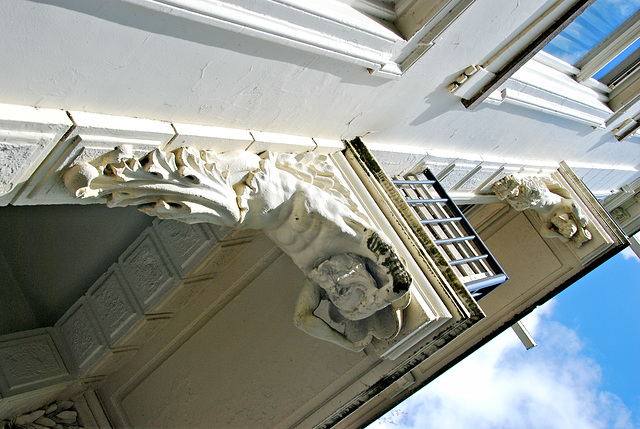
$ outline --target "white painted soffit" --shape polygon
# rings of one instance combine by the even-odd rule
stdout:
[[[366,142],[367,146],[376,157],[386,173],[394,177],[428,168],[436,175],[454,201],[459,204],[483,204],[497,201],[490,190],[491,183],[508,174],[518,173],[529,175],[549,175],[559,168],[559,160],[523,159],[476,153],[450,151]],[[607,197],[625,185],[638,178],[640,171],[636,166],[620,164],[589,163],[568,160],[566,161],[597,198]]]
[[[370,73],[387,78],[397,79],[434,44],[436,39],[476,0],[448,0],[435,3],[425,0],[396,2],[397,14],[392,12],[390,16],[396,16],[392,22],[374,18],[345,2],[334,0],[316,0],[312,2],[301,0],[259,0],[248,3],[236,0],[123,0],[148,9],[258,38],[289,47],[303,50],[366,67]],[[361,2],[370,6],[377,2]]]

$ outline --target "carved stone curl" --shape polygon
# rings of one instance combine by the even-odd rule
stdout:
[[[210,223],[246,229],[260,229],[286,253],[308,278],[299,296],[294,313],[294,324],[309,334],[352,350],[361,350],[374,338],[389,339],[400,331],[402,319],[401,310],[408,305],[411,278],[387,238],[368,223],[324,156],[311,153],[297,154],[277,154],[266,152],[261,156],[244,151],[222,153],[185,147],[169,152],[155,150],[140,158],[135,158],[129,147],[121,147],[91,162],[74,165],[63,176],[64,183],[74,196],[82,198],[106,196],[109,207],[134,206],[148,214],[189,223]],[[329,301],[329,322],[314,313],[323,301]]]
[[[559,238],[565,241],[572,240],[578,248],[585,242],[591,239],[591,234],[586,227],[588,223],[588,218],[582,214],[579,206],[568,191],[549,177],[523,176],[513,174],[504,177],[495,182],[492,186],[492,191],[502,200],[510,204],[515,210],[520,211],[531,209],[539,214],[544,223],[540,230],[540,234],[545,237]]]

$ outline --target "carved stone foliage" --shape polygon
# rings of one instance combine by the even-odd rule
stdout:
[[[169,123],[133,118],[116,117],[82,112],[70,112],[58,111],[73,125],[60,143],[53,147],[43,162],[38,167],[23,188],[13,203],[17,205],[76,203],[80,201],[70,198],[60,179],[63,171],[74,163],[86,162],[95,159],[112,150],[115,140],[121,144],[129,144],[136,155],[142,155],[152,149],[168,142],[176,135]]]
[[[36,410],[15,417],[11,419],[2,421],[2,428],[11,429],[33,429],[52,428],[56,429],[75,428],[82,428],[78,418],[78,414],[73,401],[68,400],[66,401],[54,402]]]
[[[396,314],[401,305],[390,311],[384,308],[407,295],[411,278],[386,237],[372,226],[324,156],[312,153],[296,154],[264,154],[260,156],[244,151],[222,153],[185,147],[166,152],[157,149],[141,157],[135,157],[129,147],[123,146],[90,162],[77,163],[64,174],[64,184],[78,198],[107,197],[107,204],[112,207],[134,205],[147,214],[192,224],[205,222],[217,225],[247,229],[262,229],[292,260],[307,275],[334,258],[353,256],[368,274],[367,287],[358,287],[354,284],[343,285],[336,294],[327,293],[334,287],[313,280],[303,289],[296,312],[296,324],[307,333],[351,349],[361,349],[372,337],[387,338],[398,332],[401,318]],[[157,292],[171,282],[172,274],[154,249],[154,239],[150,236],[141,240],[136,248],[121,259],[120,264],[125,277],[146,311]],[[348,335],[333,328],[328,322],[312,315],[321,300],[329,299],[336,312],[353,321],[360,321],[382,311],[376,321],[352,323]],[[332,268],[338,272],[332,282],[338,285],[342,270],[346,275],[351,268],[337,264]],[[200,245],[202,238],[197,235],[182,243],[190,248]],[[180,228],[168,226],[161,234],[179,234]],[[174,247],[172,259],[180,261],[181,249]],[[185,261],[181,261],[178,268],[182,272]],[[354,342],[347,337],[359,338]]]
[[[580,207],[572,197],[569,191],[550,178],[533,176],[520,176],[515,174],[506,176],[492,184],[492,190],[499,198],[512,206],[515,210],[522,211],[528,209],[535,211],[543,221],[543,225],[540,231],[541,236],[559,238],[565,241],[572,241],[578,247],[591,239],[591,233],[587,228],[588,218],[582,214]]]

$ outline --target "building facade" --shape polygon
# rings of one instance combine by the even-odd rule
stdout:
[[[640,225],[637,72],[632,66],[620,81],[595,79],[595,71],[637,40],[637,19],[634,13],[585,59],[570,65],[541,50],[594,1],[365,1],[347,2],[162,0],[38,1],[10,0],[3,3],[2,51],[5,65],[0,73],[0,185],[2,288],[7,303],[0,322],[0,417],[7,420],[69,398],[86,426],[357,427],[371,421],[626,246]],[[405,325],[397,339],[370,343],[362,352],[352,352],[297,331],[291,320],[304,275],[290,258],[260,231],[153,219],[131,208],[106,208],[106,198],[78,199],[65,188],[62,178],[69,167],[94,160],[123,144],[138,158],[157,148],[165,153],[184,147],[225,153],[232,150],[321,155],[340,172],[335,180],[348,188],[369,222],[389,236],[414,277],[413,301],[404,311]],[[389,190],[391,178],[405,178],[429,168],[510,278],[477,303],[451,256],[432,231],[424,233],[397,190]],[[590,239],[580,244],[544,234],[547,219],[533,210],[517,211],[497,198],[491,184],[511,174],[551,178],[586,216]],[[351,144],[358,136],[367,148],[359,151]]]

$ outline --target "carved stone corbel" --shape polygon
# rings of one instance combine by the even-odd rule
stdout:
[[[569,191],[549,177],[523,176],[512,174],[495,181],[491,188],[501,201],[505,201],[518,211],[529,209],[534,211],[539,215],[543,222],[540,232],[543,237],[557,238],[575,243],[577,248],[591,239],[591,233],[587,228],[588,218],[582,214],[580,207],[572,197]]]
[[[261,156],[244,151],[222,153],[185,147],[167,153],[157,149],[140,158],[135,158],[129,148],[123,146],[91,162],[74,165],[63,175],[63,181],[72,194],[79,198],[106,197],[109,207],[136,206],[147,214],[188,223],[208,223],[239,228],[260,229],[285,252],[310,279],[301,292],[294,314],[296,325],[309,334],[352,350],[361,350],[374,338],[391,338],[397,334],[401,326],[401,310],[408,305],[408,290],[412,280],[392,245],[384,235],[369,223],[367,217],[360,212],[347,187],[343,185],[325,156],[312,153],[294,154],[277,154],[266,152]],[[323,300],[329,301],[332,308],[331,322],[319,318],[313,313]],[[340,329],[332,328],[332,322],[339,325]]]

